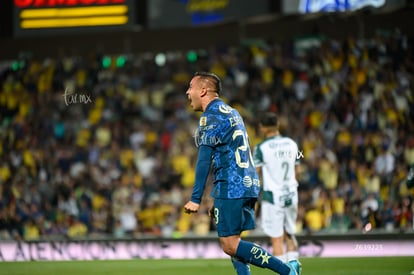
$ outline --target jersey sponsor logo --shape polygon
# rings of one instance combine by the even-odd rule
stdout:
[[[294,159],[298,160],[304,158],[304,156],[303,151],[295,149],[292,149],[292,143],[288,142],[270,142],[268,146],[273,150],[274,150],[274,154],[276,158],[281,159]]]
[[[291,143],[289,142],[271,142],[269,145],[270,148],[278,148],[286,146],[286,147],[291,145]]]
[[[226,113],[227,114],[232,112],[233,108],[229,107],[231,106],[225,105],[220,105],[219,107],[219,111],[223,113]]]
[[[246,188],[250,188],[252,185],[255,186],[260,187],[260,181],[257,179],[253,179],[249,176],[245,176],[243,179],[243,184]]]
[[[275,154],[276,158],[281,159],[297,159],[297,155],[299,155],[294,153],[296,152],[292,151],[279,151],[275,152]]]
[[[248,176],[245,176],[243,179],[243,185],[248,188],[251,187],[253,182],[252,183],[252,178]]]
[[[216,128],[216,125],[210,125],[203,127],[202,131],[203,130],[204,131],[208,131],[213,129]]]

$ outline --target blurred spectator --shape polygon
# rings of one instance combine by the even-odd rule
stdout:
[[[305,227],[309,232],[310,233],[315,233],[321,231],[325,226],[324,220],[325,218],[323,214],[317,207],[313,206],[311,206],[306,212],[304,219],[305,221]]]
[[[25,220],[23,227],[23,239],[28,241],[35,240],[39,240],[40,236],[40,232],[39,229],[32,218]]]
[[[0,239],[11,239],[9,224],[8,219],[9,217],[8,212],[8,208],[5,206],[0,205]]]
[[[88,232],[88,229],[86,225],[80,221],[77,217],[72,215],[73,216],[68,217],[68,221],[69,225],[67,229],[67,235],[69,238],[73,238],[86,237]]]
[[[332,214],[331,227],[335,229],[346,230],[348,225],[346,224],[345,217],[345,199],[343,195],[336,190],[331,190],[329,193],[330,199],[332,206]]]
[[[394,220],[393,211],[391,203],[389,199],[386,199],[378,212],[377,218],[379,222],[381,227],[385,228],[386,231],[390,232],[394,229],[395,225],[394,224]]]

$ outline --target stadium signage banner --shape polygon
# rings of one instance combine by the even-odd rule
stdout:
[[[270,13],[270,9],[269,0],[257,0],[253,1],[249,0],[177,0],[175,1],[169,0],[163,1],[148,1],[148,27],[152,29],[197,26],[211,24],[222,23],[231,20],[237,20],[253,16],[261,15]]]
[[[120,260],[143,259],[207,259],[226,258],[228,257],[221,249],[216,240],[186,240],[162,241],[144,240],[142,241],[73,241],[51,242],[0,242],[0,262],[11,261],[62,261],[85,260]],[[328,240],[303,242],[300,244],[299,251],[301,257],[357,257],[414,256],[414,240],[366,240],[332,241]],[[261,244],[265,249],[271,249],[266,242]]]
[[[377,8],[381,7],[385,4],[386,0],[300,0],[299,7],[299,11],[302,13],[330,12],[352,11],[360,9],[371,6]]]
[[[39,7],[47,7],[70,6],[68,7],[83,5],[93,5],[93,4],[97,5],[120,4],[125,4],[126,0],[14,0],[15,6],[20,8]]]
[[[79,30],[86,27],[92,28],[119,27],[129,25],[131,21],[132,10],[134,9],[133,1],[129,0],[35,0],[14,0],[14,28],[16,36],[28,34],[40,34],[52,30],[61,32],[68,29],[72,29]]]

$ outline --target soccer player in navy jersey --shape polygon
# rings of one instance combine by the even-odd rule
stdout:
[[[214,174],[214,180],[211,195],[214,199],[214,205],[210,213],[214,218],[221,246],[224,252],[230,256],[234,267],[239,275],[250,274],[249,264],[268,269],[283,275],[297,275],[295,268],[289,263],[284,263],[269,253],[262,247],[254,243],[241,240],[240,236],[243,231],[255,228],[255,207],[260,189],[259,178],[254,165],[246,129],[243,120],[238,111],[222,101],[219,96],[221,89],[221,80],[217,75],[207,72],[197,72],[191,80],[186,94],[193,109],[202,112],[200,119],[196,136],[198,151],[195,180],[191,198],[184,206],[186,213],[193,213],[198,212],[211,166]]]

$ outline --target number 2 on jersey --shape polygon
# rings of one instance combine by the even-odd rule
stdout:
[[[248,151],[250,162],[253,163],[253,158],[248,146],[247,139],[243,131],[241,130],[235,130],[232,136],[232,137],[234,141],[238,136],[241,136],[243,140],[243,144],[237,148],[237,149],[235,152],[235,156],[237,165],[242,168],[248,168],[249,166],[249,161],[244,162],[243,163],[241,159],[241,155],[240,151],[244,152]]]
[[[283,164],[281,165],[283,170],[284,170],[284,175],[283,179],[284,181],[288,181],[290,179],[288,175],[289,173],[289,163],[285,161],[281,163]]]

